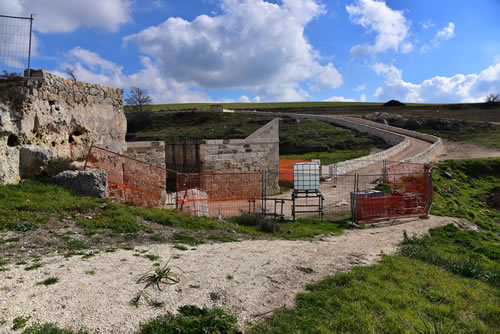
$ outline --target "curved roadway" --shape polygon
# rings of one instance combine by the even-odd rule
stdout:
[[[340,175],[321,183],[320,190],[324,198],[324,209],[326,218],[332,218],[350,214],[350,194],[354,189],[354,174],[359,174],[358,190],[363,190],[372,189],[380,180],[382,169],[381,161],[374,161],[374,163],[364,167],[352,171],[346,175]],[[409,145],[401,151],[390,156],[384,160],[391,161],[399,161],[411,158],[422,152],[432,145],[432,143],[409,136],[405,136],[409,139]],[[292,214],[291,202],[287,201],[284,205],[283,212],[288,219]],[[297,204],[317,203],[317,198],[310,199],[299,199]],[[291,199],[292,190],[279,195],[278,198]],[[267,208],[274,208],[274,204],[268,203]],[[352,117],[350,121],[356,121]]]

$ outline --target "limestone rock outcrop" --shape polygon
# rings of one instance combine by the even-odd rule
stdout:
[[[108,195],[107,171],[91,169],[90,170],[74,171],[67,170],[55,175],[54,180],[57,184],[66,188],[85,195],[102,198],[106,198]]]
[[[32,177],[46,170],[51,165],[68,166],[72,163],[84,160],[92,143],[108,149],[120,153],[126,150],[125,136],[126,132],[126,120],[123,110],[123,91],[119,89],[64,79],[51,74],[43,70],[31,70],[31,80],[8,80],[0,83],[0,184],[17,183],[21,177]]]

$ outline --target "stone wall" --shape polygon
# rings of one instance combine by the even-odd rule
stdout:
[[[244,139],[209,140],[201,141],[200,149],[201,163],[201,173],[230,172],[250,172],[266,170],[279,170],[279,119],[274,119]]]
[[[160,167],[165,168],[165,142],[161,141],[145,141],[141,142],[127,142],[127,149],[124,155],[134,158],[138,160],[146,162],[152,165]]]
[[[322,166],[322,175],[344,174],[356,169],[364,167],[370,164],[374,160],[384,160],[406,148],[410,144],[406,136],[423,140],[431,143],[431,145],[423,151],[412,157],[404,160],[405,162],[420,163],[427,163],[437,158],[443,152],[444,148],[441,138],[427,134],[378,123],[359,118],[342,116],[327,116],[303,114],[244,111],[239,111],[261,115],[286,116],[300,118],[313,119],[337,124],[363,133],[367,133],[381,138],[389,144],[394,146],[386,150],[363,157],[346,161],[340,163],[327,166]]]
[[[58,77],[43,70],[31,70],[31,79],[26,81],[3,83],[0,87],[0,184],[15,183],[22,177],[30,177],[42,172],[52,165],[64,165],[85,160],[90,147],[93,143],[122,154],[125,150],[126,119],[123,110],[123,91],[119,89],[81,82],[75,82]]]
[[[389,149],[360,158],[348,160],[337,164],[327,165],[321,167],[321,174],[326,176],[340,174],[345,174],[349,172],[369,165],[373,163],[373,160],[383,160],[397,153],[406,148],[409,144],[408,139],[403,135],[396,133],[370,125],[358,123],[355,118],[354,120],[333,116],[329,116],[302,114],[284,113],[255,112],[251,111],[242,111],[249,113],[267,116],[271,115],[276,117],[285,116],[304,119],[312,119],[332,123],[364,133],[382,138],[384,141],[393,146]]]
[[[371,126],[376,127],[404,135],[416,138],[432,143],[427,149],[411,158],[404,160],[405,162],[422,163],[427,163],[435,159],[444,151],[444,147],[441,138],[431,135],[409,130],[396,127],[366,120],[365,119],[355,118],[355,121],[361,123]],[[353,119],[351,116],[349,119]]]
[[[169,169],[184,173],[237,173],[258,172],[266,170],[279,170],[279,119],[274,119],[244,139],[205,140],[193,141],[169,142],[165,143],[165,166]],[[141,158],[133,151],[132,146],[141,148],[141,155],[152,155],[156,160],[156,152],[152,147],[150,142],[128,142],[130,149],[125,153],[140,160],[152,163],[148,158]],[[278,175],[274,178],[269,178],[267,184],[269,191],[275,193],[279,192]]]

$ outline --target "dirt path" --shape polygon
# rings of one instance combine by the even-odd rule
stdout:
[[[152,298],[165,302],[164,308],[156,309],[143,304],[137,308],[129,305],[129,301],[143,287],[135,282],[143,273],[153,268],[153,263],[136,250],[120,250],[110,253],[103,252],[86,259],[76,256],[69,258],[59,256],[43,257],[40,268],[29,271],[24,270],[24,266],[8,265],[8,271],[0,272],[0,333],[9,333],[14,318],[20,316],[31,316],[30,321],[53,322],[62,327],[85,328],[102,333],[132,333],[140,322],[187,304],[220,306],[236,315],[241,325],[260,320],[252,315],[269,311],[284,305],[293,307],[296,294],[304,289],[304,285],[320,280],[328,275],[349,270],[354,266],[371,264],[377,261],[381,253],[393,254],[405,230],[409,235],[426,233],[429,229],[443,225],[457,219],[442,217],[432,217],[426,220],[409,220],[404,223],[390,226],[351,230],[340,236],[307,241],[262,240],[200,245],[195,249],[183,251],[172,248],[170,244],[154,245],[139,248],[161,257],[162,264],[172,256],[180,256],[170,261],[181,282],[158,293],[150,288]],[[49,277],[57,277],[59,281],[55,284],[47,286],[35,284]],[[311,268],[312,273],[306,273],[296,267]]]
[[[500,150],[483,146],[465,142],[455,142],[443,139],[442,138],[445,149],[445,152],[438,157],[438,160],[465,159],[474,158],[500,157]]]
[[[320,188],[321,192],[325,199],[324,204],[325,217],[331,219],[336,218],[350,214],[350,201],[349,203],[350,194],[353,190],[354,182],[353,174],[368,175],[375,175],[373,176],[364,176],[360,178],[360,189],[364,190],[373,188],[376,184],[380,174],[382,173],[382,165],[380,161],[350,172],[346,175],[342,175],[321,183]],[[403,150],[386,159],[390,161],[400,161],[414,156],[421,152],[431,145],[431,143],[411,137],[408,137],[410,144]],[[292,218],[292,201],[286,201],[283,206],[283,212],[288,220]],[[309,203],[317,203],[317,200],[313,199],[298,199],[297,205],[305,205],[309,200]],[[277,198],[292,199],[292,190],[276,196]],[[273,202],[268,202],[268,211],[272,212],[274,208]],[[298,217],[304,216],[299,214]],[[310,210],[315,208],[307,208]]]

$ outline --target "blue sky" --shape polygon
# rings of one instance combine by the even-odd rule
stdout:
[[[36,49],[31,67],[45,69],[63,76],[67,70],[73,70],[79,80],[128,89],[131,85],[147,89],[157,103],[203,102],[324,101],[385,101],[393,99],[409,102],[434,103],[482,102],[488,94],[500,92],[500,0],[420,0],[416,1],[400,0],[267,0],[90,0],[80,1],[58,0],[0,0],[0,14],[28,16],[35,13],[34,29]]]

